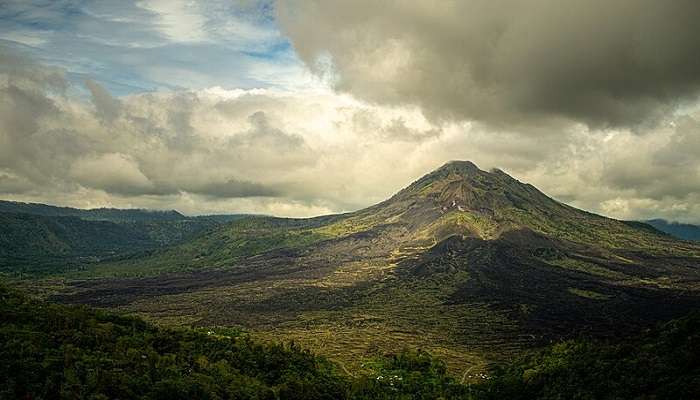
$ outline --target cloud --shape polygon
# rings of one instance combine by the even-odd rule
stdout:
[[[182,207],[185,199],[198,199],[198,203],[185,203],[185,210],[198,213],[220,210],[223,203],[228,203],[230,211],[272,212],[274,207],[289,215],[303,215],[311,210],[327,212],[354,209],[388,194],[417,173],[412,167],[399,171],[404,177],[391,183],[393,175],[382,176],[376,173],[375,142],[392,153],[392,161],[420,142],[415,136],[434,137],[439,128],[431,126],[416,110],[380,109],[328,92],[293,92],[274,90],[211,90],[149,93],[116,98],[95,81],[85,80],[92,104],[71,96],[56,94],[44,80],[47,70],[38,65],[26,64],[37,72],[26,76],[26,89],[11,85],[23,70],[3,68],[5,85],[0,87],[0,126],[2,188],[13,198],[38,201],[61,199],[75,205],[136,204],[161,208]],[[395,147],[392,141],[405,134],[410,139]],[[361,114],[369,124],[364,126],[358,125],[356,116]],[[70,93],[74,91],[72,84],[62,81]],[[383,188],[379,194],[375,190],[377,183]],[[252,197],[259,203],[244,200]]]
[[[149,93],[117,98],[95,81],[88,79],[85,84],[91,95],[89,101],[66,95],[64,91],[74,93],[76,89],[54,68],[47,68],[9,52],[11,56],[0,60],[0,191],[10,198],[52,202],[61,199],[75,205],[116,205],[135,204],[169,208],[189,199],[184,208],[196,213],[218,211],[228,202],[228,212],[237,212],[243,199],[255,197],[260,203],[244,202],[251,212],[272,212],[266,207],[280,207],[293,215],[301,210],[329,210],[303,188],[294,187],[297,171],[314,167],[320,156],[297,130],[303,127],[302,121],[292,127],[285,121],[284,108],[297,107],[310,112],[314,104],[297,104],[297,98],[286,94],[257,95],[252,91],[240,91],[236,97],[223,90],[218,94],[201,91],[182,91],[166,93]],[[278,198],[274,203],[264,198]]]
[[[658,200],[668,197],[683,199],[700,192],[700,161],[697,156],[700,152],[700,120],[697,116],[683,115],[671,119],[665,128],[657,130],[655,134],[640,138],[627,134],[609,142],[605,151],[608,159],[604,166],[602,181],[611,186],[633,191],[648,198]]]
[[[289,88],[315,84],[315,80],[295,55],[287,39],[280,34],[273,20],[271,1],[232,2],[224,0],[203,2],[172,0],[118,1],[22,1],[6,0],[0,8],[0,44],[28,54],[45,64],[64,68],[68,82],[82,85],[86,78],[94,79],[114,95],[121,95],[167,89],[201,89],[217,85],[230,88],[281,87]]]
[[[111,122],[119,115],[121,109],[121,105],[120,101],[111,96],[103,87],[96,82],[88,78],[85,83],[92,96],[92,101],[96,108],[97,114],[106,121]]]
[[[215,182],[203,184],[190,189],[189,192],[220,198],[235,198],[258,197],[276,197],[282,194],[282,192],[273,188],[258,183],[229,179],[228,181],[222,182]]]
[[[5,194],[23,194],[29,192],[33,187],[30,183],[10,171],[4,171],[0,170],[0,193]]]
[[[691,0],[668,3],[651,0],[594,1],[582,0],[563,2],[554,0],[516,1],[497,1],[480,0],[449,2],[398,1],[384,2],[363,0],[359,1],[277,2],[278,20],[303,61],[320,75],[328,74],[327,59],[331,61],[336,89],[370,101],[396,105],[417,104],[433,119],[476,120],[495,126],[539,126],[565,120],[584,123],[593,128],[637,126],[656,122],[679,105],[697,98],[700,82],[700,4]]]
[[[140,169],[138,165],[130,156],[118,153],[106,153],[104,154],[81,157],[72,163],[69,173],[70,177],[75,178],[76,182],[84,186],[103,190],[110,193],[124,195],[153,194],[153,185]]]
[[[318,90],[244,89],[228,90],[217,87],[200,90],[182,90],[116,96],[94,80],[83,81],[90,96],[75,96],[77,89],[59,70],[16,57],[0,58],[0,192],[3,198],[84,207],[136,207],[180,210],[189,214],[246,212],[293,216],[307,216],[358,209],[383,200],[427,172],[454,158],[471,160],[484,169],[499,167],[518,179],[532,183],[552,196],[581,208],[625,219],[660,217],[700,223],[700,161],[694,156],[700,152],[700,115],[695,107],[667,116],[655,126],[642,129],[595,129],[582,124],[547,125],[547,133],[538,135],[508,126],[499,127],[475,121],[433,121],[416,106],[379,105],[335,92]]]
[[[401,116],[390,119],[388,123],[382,120],[373,110],[364,109],[354,110],[352,117],[352,122],[356,131],[368,133],[375,136],[379,140],[390,142],[395,141],[405,141],[420,142],[439,137],[443,130],[439,127],[433,126],[425,128],[408,126],[407,121]]]
[[[177,42],[195,42],[208,40],[207,34],[204,30],[206,20],[200,11],[196,2],[192,2],[180,0],[145,0],[137,2],[137,6],[154,13],[156,17],[156,26],[163,35],[170,40]]]
[[[20,53],[11,50],[4,46],[0,46],[0,72],[5,80],[5,86],[11,86],[35,90],[50,90],[59,92],[63,92],[66,88],[65,75],[62,69],[38,65],[30,58]],[[8,81],[12,77],[12,82]]]

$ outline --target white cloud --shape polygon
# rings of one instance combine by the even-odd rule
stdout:
[[[209,40],[204,27],[206,23],[206,19],[201,13],[199,6],[199,2],[187,0],[144,0],[135,3],[140,7],[152,12],[156,15],[156,20],[155,25],[164,36],[170,40],[176,42],[197,42]]]
[[[40,47],[48,42],[47,36],[51,34],[51,32],[40,31],[22,30],[15,30],[15,31],[0,33],[0,39],[12,42],[16,42],[26,46],[35,47]]]
[[[80,185],[95,189],[99,189],[119,195],[139,194],[149,194],[153,189],[153,185],[142,172],[137,164],[130,156],[118,153],[103,153],[105,154],[83,156],[73,162],[69,171],[69,176],[75,179]]]
[[[180,89],[202,89],[213,86],[254,88],[263,87],[299,88],[312,84],[315,80],[298,59],[286,38],[281,35],[272,17],[272,8],[268,0],[244,2],[215,1],[159,0],[104,2],[96,1],[76,2],[65,0],[48,2],[4,1],[0,10],[0,39],[4,44],[29,54],[45,63],[66,69],[68,78],[75,84],[89,78],[100,82],[112,92],[121,95],[153,90]]]
[[[294,91],[279,88],[226,90],[220,87],[141,94],[115,97],[97,81],[88,81],[90,99],[75,98],[59,70],[38,66],[25,59],[7,56],[0,61],[0,191],[4,198],[79,206],[174,208],[186,213],[247,212],[294,216],[306,216],[353,210],[379,202],[431,170],[452,159],[470,159],[485,169],[496,166],[562,200],[585,209],[621,218],[663,217],[692,222],[700,221],[700,161],[694,155],[700,153],[700,119],[694,108],[668,118],[661,126],[645,132],[622,129],[598,131],[579,124],[557,127],[556,134],[499,129],[472,121],[430,122],[417,107],[376,105],[318,87]]]

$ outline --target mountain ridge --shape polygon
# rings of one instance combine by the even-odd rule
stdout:
[[[69,303],[84,303],[127,310],[168,323],[241,326],[263,336],[292,339],[357,369],[372,351],[389,351],[405,345],[427,348],[442,357],[455,369],[484,365],[508,358],[528,348],[583,332],[600,337],[638,329],[658,321],[680,316],[700,306],[700,245],[679,241],[643,225],[619,221],[582,211],[551,199],[531,185],[519,182],[502,171],[482,171],[472,163],[449,163],[414,182],[385,201],[351,213],[304,219],[290,219],[255,216],[233,221],[183,243],[157,251],[150,256],[91,266],[89,270],[66,276],[66,287],[53,294],[53,299]]]
[[[40,203],[32,203],[4,200],[0,200],[0,212],[8,212],[47,216],[72,216],[90,220],[105,220],[114,222],[135,221],[152,221],[184,219],[187,217],[175,210],[152,210],[136,208],[130,209],[109,208],[105,207],[85,209],[51,205]]]
[[[241,217],[240,215],[228,215],[187,217],[176,211],[160,211],[141,209],[125,209],[101,208],[85,210],[67,207],[59,207],[38,203],[25,203],[0,200],[0,273],[11,275],[30,276],[77,270],[104,260],[134,257],[187,240],[216,226],[230,222]]]
[[[661,231],[680,239],[698,241],[700,241],[700,226],[693,224],[674,222],[670,222],[663,219],[650,219],[643,222]]]

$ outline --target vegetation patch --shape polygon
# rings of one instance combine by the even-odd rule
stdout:
[[[596,300],[608,300],[612,296],[602,294],[594,291],[575,288],[569,288],[568,291],[573,294],[584,298]]]

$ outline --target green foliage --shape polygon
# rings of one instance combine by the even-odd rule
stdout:
[[[109,257],[122,252],[143,250],[154,246],[148,235],[131,227],[104,221],[87,221],[74,217],[50,217],[24,214],[0,213],[0,271],[7,273],[20,272],[38,273],[61,270],[67,267],[96,261],[100,258]]]
[[[0,285],[0,374],[4,381],[0,389],[0,399],[28,398],[41,399],[104,399],[109,398],[184,399],[421,399],[454,398],[465,390],[446,375],[445,365],[424,352],[405,352],[382,359],[377,375],[363,377],[353,380],[338,374],[335,365],[293,344],[259,343],[235,330],[222,328],[204,329],[165,329],[152,326],[137,318],[120,316],[82,306],[70,307],[36,301]]]
[[[527,357],[512,365],[495,370],[492,379],[478,386],[479,398],[491,399],[696,399],[700,394],[700,313],[685,318],[671,321],[637,339],[615,344],[604,344],[587,340],[572,340],[554,345],[536,354]]]
[[[362,377],[354,382],[354,394],[359,398],[394,399],[442,399],[467,398],[467,387],[457,383],[454,379],[447,374],[447,368],[443,362],[434,358],[428,353],[419,350],[415,351],[406,349],[397,354],[384,357],[376,364],[374,374]]]
[[[273,399],[278,398],[323,399],[346,398],[348,383],[336,374],[331,363],[294,345],[264,344],[255,342],[244,336],[233,338],[185,329],[169,330],[153,327],[138,319],[117,316],[83,307],[70,307],[36,302],[6,289],[0,289],[0,374],[4,381],[0,390],[0,399],[23,398],[49,399],[58,398],[239,399]],[[285,396],[293,391],[295,397]]]
[[[369,372],[354,379],[340,374],[335,365],[293,344],[258,343],[237,330],[224,328],[196,329],[167,329],[155,327],[137,318],[116,315],[82,306],[70,307],[36,301],[0,285],[0,376],[4,378],[0,390],[0,399],[28,398],[41,399],[98,399],[121,398],[168,399],[564,399],[693,399],[700,393],[700,314],[672,321],[633,340],[610,344],[581,339],[558,343],[510,365],[494,368],[489,378],[464,386],[448,375],[445,364],[423,351],[404,350],[396,354],[382,356],[367,365]]]
[[[113,262],[100,264],[82,274],[87,277],[102,276],[142,276],[157,275],[164,272],[183,271],[230,266],[243,258],[252,256],[279,249],[296,250],[329,238],[326,234],[317,232],[313,229],[325,218],[303,219],[293,219],[258,216],[248,216],[211,230],[204,234],[175,246],[157,251],[147,257],[130,259],[124,258]]]

